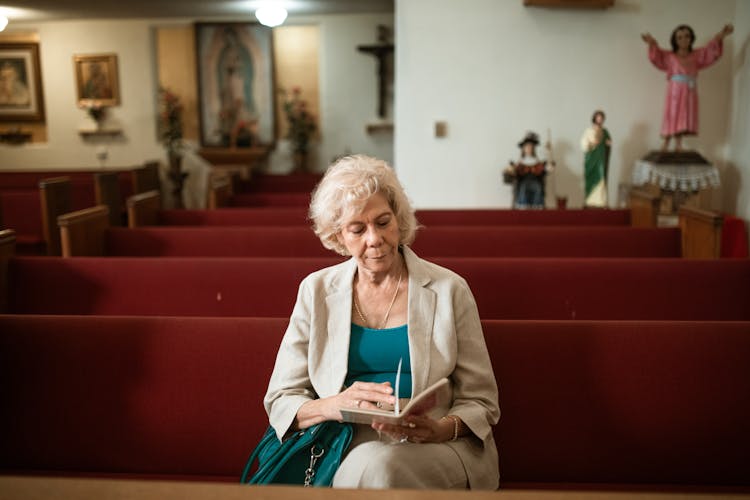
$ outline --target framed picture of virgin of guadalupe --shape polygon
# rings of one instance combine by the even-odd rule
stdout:
[[[196,23],[195,28],[200,132],[202,145],[210,147],[224,147],[269,145],[275,142],[275,93],[272,29],[257,23]]]

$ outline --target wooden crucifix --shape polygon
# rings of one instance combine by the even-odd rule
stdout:
[[[378,116],[385,119],[386,111],[386,88],[387,72],[386,57],[394,51],[394,44],[387,42],[388,34],[388,28],[383,25],[378,25],[377,29],[378,33],[378,43],[374,45],[362,45],[357,47],[358,51],[375,56],[377,60],[378,88]]]

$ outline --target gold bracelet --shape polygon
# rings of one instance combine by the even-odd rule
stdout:
[[[444,419],[448,419],[453,421],[454,426],[453,435],[451,439],[451,441],[456,441],[458,437],[460,424],[460,418],[454,415],[447,415],[442,418]]]

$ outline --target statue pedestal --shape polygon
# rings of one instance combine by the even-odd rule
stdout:
[[[719,170],[701,155],[694,151],[674,152],[652,151],[634,164],[633,179],[633,186],[644,186],[655,195],[661,196],[660,213],[666,215],[677,213],[680,206],[685,205],[701,207],[707,204],[709,190],[720,186]]]

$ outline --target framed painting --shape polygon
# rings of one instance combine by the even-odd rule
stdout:
[[[209,147],[224,147],[269,145],[275,142],[275,93],[272,29],[257,23],[197,23],[195,27],[200,131],[202,145]]]
[[[97,54],[95,55],[74,55],[74,69],[76,81],[78,107],[104,107],[120,105],[120,98],[117,59],[116,54]]]
[[[40,62],[39,57],[39,47],[37,43],[0,43],[0,122],[18,122],[22,121],[43,122],[45,118]]]

